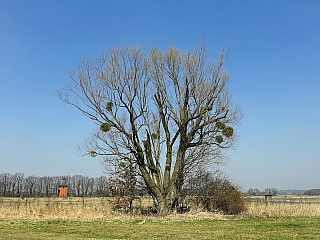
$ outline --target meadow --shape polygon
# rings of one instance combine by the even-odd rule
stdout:
[[[172,214],[168,216],[144,215],[135,213],[131,214],[125,214],[113,211],[109,201],[104,198],[71,198],[61,199],[57,198],[47,199],[19,199],[4,198],[0,199],[0,239],[132,239],[320,239],[320,205],[317,198],[307,197],[294,197],[286,198],[280,196],[269,202],[262,201],[247,201],[247,211],[237,216],[230,216],[198,211],[193,211],[183,214]],[[137,201],[134,205],[141,204],[147,207],[151,199],[144,199],[142,203]]]

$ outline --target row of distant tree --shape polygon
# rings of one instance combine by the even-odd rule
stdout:
[[[306,191],[305,190],[304,195],[320,195],[320,189],[310,189]]]
[[[68,196],[94,197],[97,196],[107,196],[108,192],[106,187],[108,180],[108,178],[104,176],[94,178],[86,176],[78,175],[68,176],[26,176],[22,173],[17,173],[13,174],[7,173],[0,173],[0,196],[7,197],[49,197],[57,195],[58,187],[63,184],[68,186]]]
[[[250,188],[247,193],[248,195],[253,196],[261,196],[267,194],[275,195],[279,194],[283,194],[300,195],[306,195],[315,196],[320,195],[320,189],[299,190],[283,190],[279,191],[278,189],[274,188],[267,188],[263,191],[261,191],[257,188]]]
[[[247,195],[254,196],[260,196],[268,194],[273,195],[277,195],[279,191],[277,190],[279,189],[273,188],[267,188],[263,191],[261,191],[257,188],[250,188],[247,193],[249,194]]]

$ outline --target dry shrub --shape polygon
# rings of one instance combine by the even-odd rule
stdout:
[[[243,197],[241,193],[238,188],[233,184],[230,182],[226,181],[222,186],[215,190],[215,192],[210,200],[210,206],[211,210],[220,211],[225,214],[238,214],[246,211],[246,205]]]
[[[185,186],[185,196],[191,197],[191,211],[196,211],[203,210],[212,212],[216,212],[226,214],[238,214],[246,210],[246,205],[244,199],[238,186],[229,180],[227,176],[223,173],[219,171],[213,173],[203,169],[199,169],[197,172],[190,176],[188,176]]]
[[[193,196],[187,200],[191,208],[191,212],[207,211],[217,213],[232,215],[238,214],[247,211],[247,206],[244,198],[240,190],[235,185],[228,181],[225,181],[223,185],[213,187],[208,191],[206,195],[201,195]]]

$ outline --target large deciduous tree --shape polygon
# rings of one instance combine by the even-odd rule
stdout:
[[[232,147],[236,140],[235,127],[241,118],[241,112],[239,107],[233,105],[227,86],[229,79],[229,73],[222,68],[227,56],[223,50],[215,61],[210,61],[201,42],[195,50],[182,52],[172,46],[164,52],[155,47],[148,51],[144,51],[140,46],[134,47],[121,46],[103,53],[95,59],[84,60],[76,69],[72,70],[70,76],[72,81],[67,87],[59,91],[59,96],[66,104],[71,104],[100,126],[85,145],[85,151],[93,156],[104,156],[105,162],[116,165],[136,164],[149,193],[153,197],[155,205],[159,213],[166,213],[173,208],[183,184],[185,175],[200,165],[208,166],[221,161],[221,150]]]

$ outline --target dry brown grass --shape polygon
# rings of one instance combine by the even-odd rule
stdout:
[[[266,202],[261,198],[261,201],[255,202],[247,202],[247,211],[244,215],[255,216],[320,216],[320,205],[319,203],[320,199],[317,197],[295,197],[287,198],[279,197],[272,200],[274,201]],[[281,202],[279,199],[281,198]]]
[[[29,198],[25,199],[9,198],[0,198],[0,219],[12,220],[17,219],[40,220],[40,219],[47,220],[57,219],[66,220],[71,220],[75,219],[84,220],[113,219],[118,219],[122,221],[127,221],[134,218],[146,218],[146,216],[138,213],[126,214],[114,211],[113,207],[106,198],[67,198],[63,199],[59,198]],[[224,219],[224,215],[206,212],[196,211],[192,211],[184,214],[172,214],[169,216],[163,216],[149,215],[148,219],[176,220],[178,221],[208,219]],[[152,199],[146,198],[141,202],[136,200],[133,206],[147,208],[152,204]]]
[[[7,198],[2,198],[0,201],[0,219],[84,219],[88,220],[101,219],[111,216],[114,214],[108,201],[104,198],[67,198],[63,199],[59,198],[29,198],[25,199]]]
[[[113,207],[106,198],[67,198],[63,199],[59,198],[29,198],[25,199],[9,198],[0,198],[0,219],[26,219],[30,220],[45,219],[55,219],[70,220],[74,219],[85,220],[111,219],[120,219],[125,221],[134,218],[143,218],[147,217],[137,213],[123,214],[114,211]],[[243,216],[254,216],[263,217],[267,216],[271,217],[276,216],[320,216],[320,206],[318,198],[300,198],[291,198],[287,201],[278,202],[276,201],[267,203],[262,200],[257,202],[247,202],[247,211],[241,214]],[[162,216],[161,219],[181,220],[220,219],[225,219],[224,215],[192,210],[184,214],[172,214],[169,216]],[[145,198],[142,202],[137,201],[133,202],[135,206],[149,207],[153,200]],[[148,218],[159,218],[159,216],[148,216]]]

